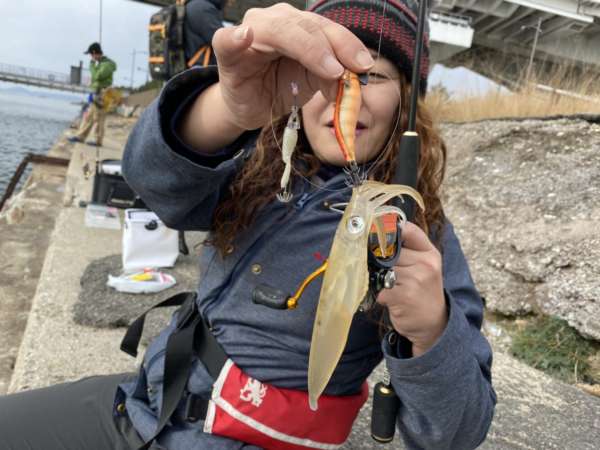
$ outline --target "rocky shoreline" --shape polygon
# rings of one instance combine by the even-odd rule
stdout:
[[[471,266],[476,284],[487,300],[487,309],[506,316],[521,316],[533,313],[552,315],[564,319],[586,338],[600,341],[600,214],[600,206],[596,200],[600,195],[600,124],[580,119],[563,119],[556,120],[491,121],[474,124],[444,125],[443,129],[450,151],[444,204],[448,215],[455,224]]]

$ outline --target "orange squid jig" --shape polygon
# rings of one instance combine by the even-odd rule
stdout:
[[[338,143],[346,161],[349,164],[351,184],[355,186],[362,184],[356,159],[355,140],[358,117],[360,112],[362,99],[361,94],[361,87],[362,81],[358,75],[346,69],[342,77],[339,81],[334,112],[334,119],[333,121],[336,139]]]

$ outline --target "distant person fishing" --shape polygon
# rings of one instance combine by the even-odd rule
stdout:
[[[83,115],[83,119],[78,131],[75,135],[68,138],[69,142],[85,142],[95,124],[96,140],[87,144],[100,147],[103,142],[106,112],[105,107],[105,96],[106,90],[113,84],[113,73],[117,70],[116,62],[105,56],[99,43],[95,42],[90,45],[85,53],[91,56],[89,68],[91,75],[91,83],[90,87],[89,106],[87,113]]]

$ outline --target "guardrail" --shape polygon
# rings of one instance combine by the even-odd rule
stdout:
[[[63,73],[26,67],[8,64],[0,63],[0,74],[3,74],[12,76],[26,80],[35,81],[42,81],[48,83],[60,84],[73,86],[70,75]],[[81,85],[84,86],[89,84],[90,80],[89,76],[82,76],[82,81]]]
[[[439,12],[432,11],[429,16],[430,20],[436,20],[434,21],[444,22],[459,26],[470,27],[473,19],[469,16],[455,14],[451,13]]]
[[[67,167],[69,163],[68,159],[28,153],[17,167],[9,183],[3,196],[0,200],[0,212],[1,212],[6,202],[12,195],[20,179],[28,165],[28,164],[33,163],[46,164]]]

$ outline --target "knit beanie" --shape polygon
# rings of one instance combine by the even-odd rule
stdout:
[[[380,49],[380,54],[390,60],[404,75],[409,83],[412,79],[412,70],[413,66],[418,15],[418,3],[413,0],[320,0],[308,9],[348,28],[368,47],[374,50]],[[420,79],[420,93],[424,95],[427,88],[427,80],[429,68],[429,43],[426,27],[425,32],[425,39],[421,56]]]

